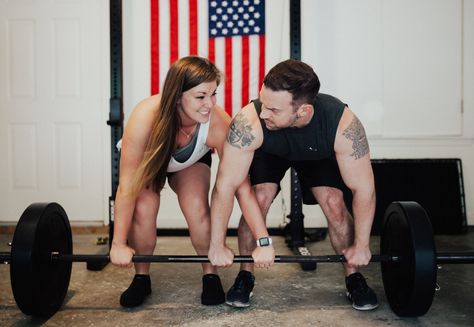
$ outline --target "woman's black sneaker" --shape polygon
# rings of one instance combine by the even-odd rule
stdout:
[[[151,283],[149,275],[136,274],[132,282],[128,288],[122,294],[120,298],[120,304],[124,307],[129,307],[127,308],[135,307],[141,305],[147,296],[151,294]]]
[[[221,304],[225,302],[225,295],[219,276],[215,274],[207,274],[202,276],[202,281],[203,285],[201,297],[201,303],[204,305],[217,305]]]
[[[373,310],[378,307],[378,303],[376,295],[372,289],[367,285],[366,280],[361,273],[357,272],[350,275],[346,277],[346,286],[347,290],[346,294],[354,309],[364,311]]]
[[[248,271],[242,270],[237,276],[233,285],[229,290],[227,294],[226,300],[226,304],[230,306],[243,308],[244,307],[248,307],[250,304],[250,299],[253,295],[252,291],[254,286],[255,279],[252,273]]]

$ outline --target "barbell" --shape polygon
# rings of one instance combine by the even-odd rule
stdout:
[[[0,262],[10,263],[10,276],[13,295],[18,306],[24,314],[46,318],[51,317],[60,309],[68,290],[72,266],[72,262],[109,262],[109,255],[93,255],[73,254],[73,246],[71,229],[67,214],[58,203],[36,203],[29,206],[23,213],[15,229],[10,253],[0,253]],[[398,316],[407,317],[421,316],[428,311],[432,303],[436,286],[437,263],[474,263],[474,252],[436,253],[431,223],[425,210],[417,202],[392,202],[385,212],[380,242],[380,255],[373,255],[370,262],[380,262],[384,289],[391,308]],[[179,255],[172,256],[158,255],[134,255],[131,261],[136,262],[177,263],[198,263],[209,262],[207,256]],[[345,257],[340,255],[327,255],[325,256],[275,256],[275,263],[293,263],[316,262],[323,263],[346,262]],[[252,256],[234,256],[234,262],[253,262]]]

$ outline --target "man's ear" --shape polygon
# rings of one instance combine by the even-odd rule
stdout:
[[[307,115],[311,114],[313,111],[314,110],[313,105],[309,104],[304,104],[299,107],[297,112],[298,112],[299,117],[305,117]]]

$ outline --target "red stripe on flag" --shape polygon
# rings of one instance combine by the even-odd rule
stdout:
[[[215,63],[215,39],[213,38],[209,38],[208,41],[208,58],[211,62]]]
[[[189,0],[189,21],[190,27],[189,25],[190,41],[189,39],[190,45],[190,55],[197,55],[198,53],[198,17],[197,0]]]
[[[179,51],[178,24],[178,0],[171,0],[170,3],[170,64],[174,63],[178,59],[179,55]]]
[[[260,91],[260,89],[263,83],[263,80],[265,76],[265,35],[260,35],[259,40],[259,47],[260,51],[259,60],[259,77],[258,90],[256,91]]]
[[[227,113],[232,117],[232,38],[226,36],[225,41],[225,94],[224,107]]]
[[[160,85],[159,84],[159,48],[159,0],[151,0],[150,4],[151,14],[151,95],[158,93]]]
[[[242,94],[241,100],[242,98],[241,106],[244,107],[249,101],[249,38],[246,34],[245,36],[242,36],[242,83],[241,90]],[[241,108],[236,108],[234,109],[238,110]]]

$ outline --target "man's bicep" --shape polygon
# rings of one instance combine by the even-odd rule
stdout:
[[[345,154],[350,155],[353,159],[357,160],[361,159],[370,154],[370,151],[368,141],[363,124],[353,112],[347,108],[344,111],[338,126],[334,147],[336,154]]]
[[[219,165],[218,180],[224,183],[228,183],[236,188],[244,181],[248,174],[255,150],[261,146],[263,137],[258,118],[253,110],[247,106],[243,109],[232,119],[223,149],[223,154],[221,164]]]
[[[219,165],[217,180],[229,185],[231,185],[236,188],[244,181],[248,174],[249,169],[252,161],[254,152],[250,150],[235,147],[228,143],[225,143],[224,148],[224,154]]]
[[[227,143],[235,148],[244,150],[249,149],[255,150],[257,146],[258,139],[257,135],[258,131],[253,125],[252,121],[248,116],[245,111],[240,111],[232,120],[229,129],[227,137]]]
[[[348,187],[352,189],[372,182],[373,176],[370,159],[370,150],[366,134],[363,126],[359,119],[349,110],[345,110],[336,136],[335,149],[337,161],[344,181]]]
[[[371,188],[373,187],[373,174],[369,155],[363,157],[356,160],[353,156],[345,154],[338,154],[336,156],[341,175],[345,184],[353,191],[362,189]]]

